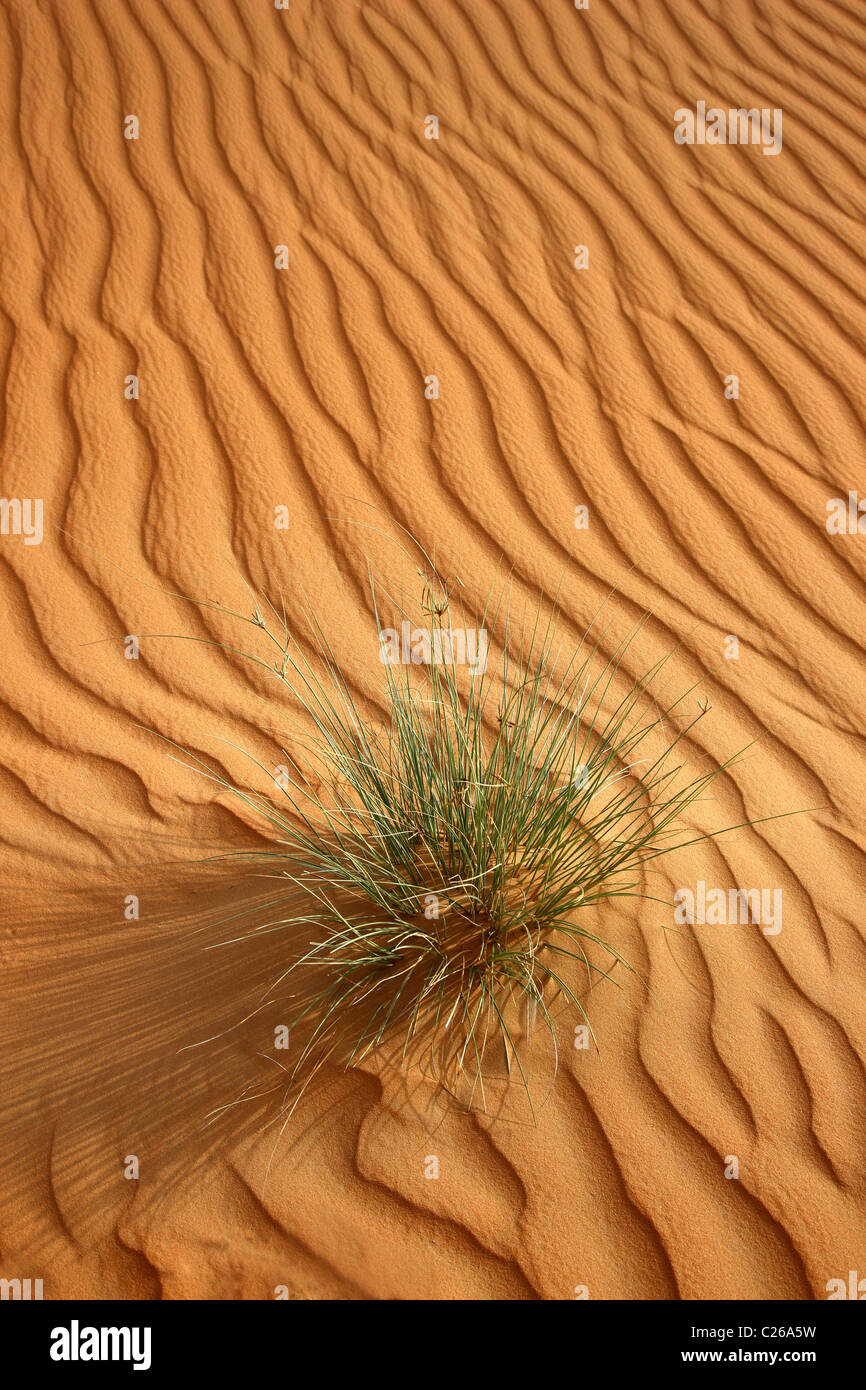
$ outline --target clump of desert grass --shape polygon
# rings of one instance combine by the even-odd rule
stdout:
[[[536,1027],[547,1031],[556,1068],[558,1014],[584,1023],[595,1042],[585,1005],[597,980],[638,974],[601,930],[604,904],[622,897],[648,897],[647,868],[656,857],[708,837],[677,830],[684,813],[737,756],[702,773],[689,772],[683,745],[707,709],[690,690],[665,704],[656,692],[670,653],[636,679],[626,677],[624,661],[641,625],[605,656],[591,626],[576,650],[566,651],[557,605],[541,605],[518,623],[508,587],[490,595],[476,622],[488,635],[489,654],[483,670],[457,660],[455,599],[435,567],[424,567],[419,583],[423,649],[441,658],[415,664],[376,664],[381,686],[375,701],[356,695],[313,611],[308,613],[303,642],[291,632],[285,614],[263,600],[253,613],[231,615],[261,632],[254,662],[275,676],[303,715],[308,734],[293,742],[283,787],[273,787],[273,770],[258,764],[270,783],[268,793],[216,779],[269,822],[273,848],[246,853],[285,886],[266,929],[290,931],[291,959],[278,983],[289,1003],[290,1048],[282,1079],[289,1113],[323,1063],[358,1064],[379,1048],[420,1066],[464,1103],[486,1107],[485,1083],[491,1061],[530,1091],[523,1044]],[[376,630],[371,629],[371,654],[376,652],[381,596],[372,585]]]

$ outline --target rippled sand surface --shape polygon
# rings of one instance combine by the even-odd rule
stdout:
[[[0,1274],[44,1279],[45,1297],[251,1298],[554,1299],[826,1298],[827,1280],[866,1271],[863,651],[866,536],[828,531],[828,500],[866,491],[863,226],[866,209],[866,14],[855,0],[694,4],[694,0],[592,0],[584,12],[561,0],[293,0],[287,13],[262,0],[5,0],[0,17],[3,497],[44,500],[43,536],[0,535],[3,1065],[0,1149]],[[807,809],[678,853],[646,887],[662,900],[696,883],[782,891],[782,931],[751,924],[675,933],[664,903],[629,899],[602,912],[604,931],[650,983],[596,987],[588,1007],[602,1055],[564,1045],[558,1080],[534,1127],[508,1094],[488,1117],[447,1107],[422,1077],[375,1062],[325,1075],[277,1143],[253,1106],[205,1119],[274,1067],[265,1052],[280,1009],[242,1024],[282,965],[280,934],[208,951],[232,934],[217,918],[254,916],[270,887],[257,877],[189,861],[267,842],[263,828],[208,780],[172,758],[161,734],[236,778],[249,775],[242,749],[270,764],[288,716],[280,687],[213,646],[153,634],[231,641],[231,623],[166,591],[248,608],[245,580],[299,614],[309,597],[352,682],[371,689],[379,671],[366,564],[399,583],[398,525],[414,533],[475,602],[506,571],[520,596],[562,585],[565,638],[580,634],[607,595],[605,653],[647,609],[653,616],[623,666],[634,677],[673,645],[672,690],[710,673],[711,714],[696,728],[693,755],[707,766],[768,731],[693,818],[695,830]],[[674,143],[674,111],[698,104],[784,111],[783,149]]]

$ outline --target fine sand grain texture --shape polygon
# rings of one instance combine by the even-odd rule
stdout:
[[[586,12],[563,0],[292,0],[287,12],[264,0],[3,0],[0,16],[3,530],[0,540],[2,763],[0,1276],[43,1278],[45,1298],[316,1299],[827,1298],[827,1281],[866,1271],[866,947],[864,917],[866,534],[828,528],[828,500],[865,492],[866,15],[859,0],[591,0]],[[169,738],[232,778],[267,786],[243,752],[274,768],[295,735],[281,685],[213,646],[153,634],[235,642],[236,626],[167,592],[250,608],[244,581],[284,603],[293,622],[309,599],[354,688],[382,697],[367,562],[393,586],[418,580],[396,544],[401,525],[416,535],[473,604],[505,573],[519,601],[561,584],[563,641],[573,644],[614,586],[599,634],[606,655],[648,609],[653,615],[623,664],[632,679],[674,645],[669,695],[708,674],[711,706],[688,751],[703,770],[769,731],[684,825],[688,833],[805,809],[679,852],[643,885],[658,900],[695,886],[782,891],[781,931],[757,924],[675,926],[672,906],[631,898],[598,910],[599,929],[648,980],[598,984],[585,1002],[602,1052],[571,1046],[575,1017],[563,1010],[559,1077],[534,1127],[517,1095],[495,1078],[488,1115],[462,1112],[393,1055],[323,1072],[280,1137],[273,1100],[230,1103],[277,1080],[283,933],[208,949],[266,921],[274,886],[249,867],[194,864],[203,856],[267,846],[266,829],[215,784],[172,758]],[[698,104],[784,111],[783,147],[676,144],[674,112]],[[16,523],[14,500],[43,499],[42,543]]]

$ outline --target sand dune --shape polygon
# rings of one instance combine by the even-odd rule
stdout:
[[[854,0],[697,5],[690,0],[612,0],[578,11],[565,0],[295,0],[282,12],[265,0],[6,2],[0,13],[3,497],[44,501],[42,543],[9,522],[0,538],[3,1052],[0,1275],[44,1278],[45,1298],[291,1298],[590,1299],[825,1298],[828,1280],[866,1269],[863,655],[865,538],[828,530],[827,500],[863,490],[866,17]],[[279,685],[210,644],[237,636],[227,618],[171,596],[180,593],[248,610],[247,582],[299,615],[309,599],[357,689],[373,691],[379,672],[366,566],[400,585],[399,527],[409,528],[476,605],[504,572],[522,598],[562,584],[565,638],[578,637],[609,593],[605,652],[649,609],[653,616],[624,665],[630,678],[678,643],[670,680],[682,690],[709,670],[712,713],[696,730],[695,758],[715,763],[769,730],[694,817],[695,831],[809,807],[664,860],[657,896],[699,883],[783,890],[783,930],[748,924],[673,933],[671,911],[653,901],[604,909],[604,929],[652,987],[595,988],[590,1009],[602,1056],[569,1047],[536,1127],[504,1089],[494,1114],[464,1114],[387,1056],[326,1075],[277,1142],[266,1106],[231,1107],[211,1126],[205,1118],[274,1068],[262,1058],[282,1006],[241,1023],[282,966],[279,934],[211,951],[230,913],[260,923],[269,886],[250,874],[190,861],[266,842],[264,828],[204,777],[171,759],[167,738],[241,779],[247,750],[271,767],[290,720]],[[784,111],[783,149],[674,143],[674,112],[698,104]]]

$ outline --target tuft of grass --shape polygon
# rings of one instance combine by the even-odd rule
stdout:
[[[681,815],[741,753],[699,775],[688,774],[680,749],[709,706],[682,720],[682,708],[693,689],[664,705],[654,692],[670,653],[634,682],[624,676],[623,660],[642,622],[605,659],[589,628],[576,651],[563,659],[556,605],[517,624],[507,590],[489,596],[479,621],[491,647],[484,670],[460,664],[448,588],[434,568],[421,571],[420,647],[443,658],[426,664],[382,664],[381,702],[373,709],[354,692],[313,612],[303,645],[290,632],[285,613],[264,602],[251,614],[231,615],[260,630],[263,655],[241,653],[276,677],[297,703],[313,733],[294,746],[282,798],[215,779],[265,817],[275,833],[274,848],[246,854],[285,882],[276,917],[258,930],[288,929],[305,940],[278,983],[297,981],[289,1023],[293,1046],[286,1084],[293,1109],[321,1064],[338,1056],[349,1067],[386,1044],[418,1059],[455,1095],[486,1107],[485,1080],[494,1053],[521,1082],[533,1106],[522,1041],[540,1020],[557,1052],[554,1007],[574,1011],[595,1039],[574,975],[585,975],[587,988],[614,971],[638,974],[599,931],[598,908],[611,898],[652,896],[645,888],[647,865],[660,855],[708,836],[676,837]],[[378,593],[371,585],[377,629],[381,629]]]

